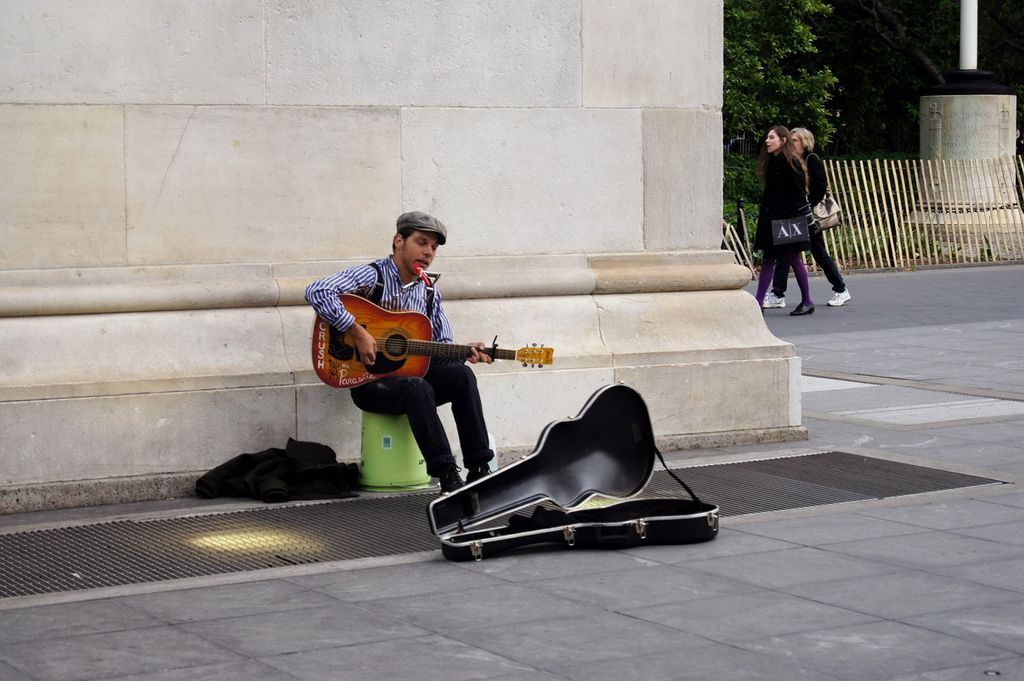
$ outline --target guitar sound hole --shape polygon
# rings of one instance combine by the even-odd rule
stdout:
[[[392,356],[400,356],[406,354],[408,347],[408,341],[406,338],[399,335],[392,335],[386,339],[384,346],[385,353]]]

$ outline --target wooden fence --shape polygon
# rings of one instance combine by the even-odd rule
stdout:
[[[1024,260],[1024,156],[981,160],[827,160],[825,164],[830,190],[843,207],[843,224],[825,233],[825,239],[830,253],[842,269],[903,269],[932,265]],[[813,266],[808,252],[808,265]]]

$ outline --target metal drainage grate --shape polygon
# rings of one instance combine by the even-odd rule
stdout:
[[[828,452],[800,456],[685,468],[680,476],[702,500],[718,505],[722,516],[733,516],[872,499],[878,499],[952,489],[1006,483],[998,480],[841,452]],[[644,490],[644,496],[658,496],[677,493],[681,487],[663,471],[659,471]]]
[[[303,564],[400,554],[437,549],[437,539],[430,533],[425,508],[436,494],[418,493],[391,497],[367,497],[323,503],[154,520],[126,520],[0,535],[0,598],[119,586]],[[718,505],[723,515],[737,515],[993,484],[1001,481],[839,452],[679,469],[685,482],[702,498]],[[665,471],[656,471],[643,496],[677,496],[684,493]]]

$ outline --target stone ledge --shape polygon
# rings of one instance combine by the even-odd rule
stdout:
[[[40,511],[180,498],[193,496],[195,480],[206,471],[198,472],[136,476],[95,480],[68,481],[10,486],[0,486],[0,514],[24,513]]]
[[[774,428],[764,428],[713,433],[700,433],[656,437],[656,446],[665,451],[681,451],[699,449],[713,449],[738,446],[746,446],[806,440],[810,438],[808,430],[804,425]]]
[[[305,305],[304,290],[312,280],[371,259],[363,257],[341,261],[255,265],[210,265],[109,267],[78,269],[0,271],[0,317],[15,317],[220,309]],[[436,269],[446,275],[443,288],[447,300],[651,292],[741,289],[749,280],[749,271],[735,264],[729,251],[685,251],[593,256],[521,256],[439,259]]]
[[[203,391],[240,388],[309,386],[320,384],[311,367],[310,336],[314,314],[307,305],[179,311],[163,311],[45,317],[32,316],[0,318],[0,352],[5,358],[4,374],[0,380],[0,402]],[[501,299],[497,320],[494,301],[487,299],[452,300],[448,311],[459,319],[460,338],[479,339],[501,334],[503,348],[530,344],[519,342],[524,335],[557,350],[554,370],[605,369],[792,358],[793,347],[774,338],[762,324],[753,300],[741,291],[694,291],[691,296],[668,292],[630,295],[523,297]],[[514,373],[519,366],[503,362],[479,368],[481,376]],[[723,325],[722,315],[736,320]]]

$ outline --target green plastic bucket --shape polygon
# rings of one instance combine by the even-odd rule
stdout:
[[[362,420],[360,483],[362,489],[370,491],[398,491],[424,489],[430,486],[431,476],[427,473],[425,461],[413,435],[405,415],[390,415],[363,411]]]

